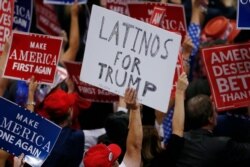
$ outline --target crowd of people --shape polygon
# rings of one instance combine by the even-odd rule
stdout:
[[[179,77],[177,81],[175,95],[171,96],[167,113],[152,109],[138,103],[136,90],[128,87],[124,93],[124,97],[119,97],[119,101],[112,103],[91,102],[82,98],[77,91],[73,81],[68,78],[61,82],[44,94],[43,89],[37,82],[33,75],[28,82],[0,78],[0,95],[50,120],[62,128],[61,132],[52,151],[42,166],[48,167],[162,167],[174,166],[179,167],[204,167],[231,166],[250,167],[250,106],[238,108],[217,113],[211,94],[209,83],[200,54],[201,48],[219,45],[223,45],[250,41],[249,31],[236,29],[236,0],[162,0],[156,2],[181,4],[185,7],[187,26],[187,33],[181,46],[184,71]],[[88,5],[79,5],[75,3],[70,6],[56,6],[57,11],[60,15],[59,20],[64,31],[60,34],[64,39],[64,46],[59,65],[65,67],[64,61],[82,61],[91,6],[95,4],[105,7],[105,0],[95,1],[89,0]],[[25,155],[14,156],[3,150],[0,150],[0,167],[16,167],[29,166],[24,160]],[[10,44],[7,40],[0,61],[0,67],[4,66]],[[232,29],[221,27],[221,20],[228,21]],[[40,33],[33,23],[31,32]],[[219,23],[214,23],[219,18]]]

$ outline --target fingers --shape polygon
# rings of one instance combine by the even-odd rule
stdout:
[[[130,103],[135,101],[137,96],[137,95],[136,91],[132,88],[127,88],[125,92],[125,97],[126,101],[130,102]]]
[[[125,92],[124,100],[127,105],[128,108],[133,108],[133,109],[138,107],[137,102],[137,93],[135,89],[131,88],[127,88]]]
[[[187,74],[184,72],[179,76],[176,88],[177,90],[185,92],[184,91],[186,90],[189,83],[188,81]]]

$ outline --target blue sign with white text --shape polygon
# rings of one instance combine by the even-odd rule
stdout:
[[[0,97],[0,107],[1,105],[0,114],[0,148],[18,157],[21,153],[25,153],[25,162],[34,167],[38,167],[42,165],[52,150],[54,146],[61,131],[61,127],[51,122],[35,113],[28,110],[16,104],[11,102],[4,98]]]
[[[29,32],[32,20],[33,4],[33,0],[15,0],[14,9],[13,27],[13,29],[16,29],[23,32]]]
[[[74,0],[44,0],[44,3],[47,4],[55,4],[59,5],[72,4],[76,1]],[[87,0],[78,0],[77,3],[80,4],[85,4],[89,1]]]
[[[250,0],[240,0],[238,1],[237,18],[237,27],[240,29],[244,29],[249,30],[250,28]]]

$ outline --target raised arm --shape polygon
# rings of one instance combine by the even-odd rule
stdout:
[[[26,106],[27,109],[31,111],[34,111],[35,103],[34,97],[35,93],[36,90],[38,85],[37,81],[35,81],[35,77],[33,76],[32,76],[29,83],[29,87],[28,98]]]
[[[172,126],[172,133],[178,136],[183,137],[184,129],[184,123],[185,113],[184,106],[185,94],[185,90],[186,90],[188,85],[188,81],[186,73],[182,73],[178,79],[177,85],[176,87],[175,104],[173,117]]]
[[[80,35],[79,30],[79,24],[78,19],[79,7],[77,1],[75,1],[75,2],[71,7],[71,19],[70,28],[69,41],[69,45],[67,50],[63,53],[59,62],[63,64],[63,61],[74,61],[76,57],[79,47],[79,33]]]
[[[143,135],[142,124],[141,120],[140,105],[137,101],[137,94],[135,90],[131,88],[127,88],[125,94],[125,101],[127,105],[129,112],[129,130],[127,138],[125,155],[123,161],[127,167],[140,167],[141,159],[141,151]]]
[[[3,95],[8,85],[9,81],[8,79],[4,78],[2,78],[2,76],[5,64],[7,58],[8,50],[10,46],[10,40],[8,39],[5,44],[4,47],[4,49],[1,56],[0,57],[0,96],[4,96]]]

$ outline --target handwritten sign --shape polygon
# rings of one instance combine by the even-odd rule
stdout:
[[[74,0],[44,0],[44,3],[47,4],[64,5],[71,4],[72,4],[76,1]],[[87,4],[88,0],[78,0],[77,3],[80,4]]]
[[[97,6],[93,6],[91,16],[85,52],[80,76],[80,80],[114,93],[123,96],[126,88],[129,87],[134,87],[138,92],[138,100],[143,104],[163,112],[167,112],[168,103],[172,86],[174,73],[181,41],[181,36],[175,33],[167,31],[157,27],[115,12]]]
[[[11,35],[12,29],[13,20],[14,8],[14,0],[7,0],[9,1],[4,0],[0,0],[0,56],[1,56],[3,51],[5,42],[6,42],[8,37]]]
[[[216,108],[220,111],[235,108],[247,106],[250,104],[250,42],[245,44],[239,44],[206,48],[202,49],[202,56],[205,66],[212,91],[213,97],[215,101]]]
[[[27,1],[19,0],[15,0],[14,12],[13,29],[17,29],[17,30],[25,32],[29,32],[32,20],[33,4],[33,0],[25,0]]]
[[[103,102],[110,103],[115,102],[119,100],[119,96],[117,95],[102,89],[96,87],[86,83],[80,81],[80,75],[82,64],[83,63],[69,61],[65,61],[64,63],[68,71],[70,77],[75,84],[76,84],[78,92],[80,93],[81,97],[90,101],[95,102],[100,102],[105,103]]]
[[[62,37],[56,37],[38,34],[27,33],[21,32],[14,32],[13,33],[11,46],[8,53],[8,58],[5,67],[3,75],[4,77],[22,80],[28,80],[33,74],[36,80],[42,83],[47,84],[53,84],[54,80],[55,73],[58,62],[62,44]]]
[[[0,104],[1,108],[0,117],[0,148],[14,155],[18,156],[22,153],[26,154],[25,155],[25,161],[33,167],[37,167],[41,166],[48,156],[53,148],[58,137],[61,131],[61,128],[53,123],[39,116],[39,115],[29,111],[9,101],[4,98],[0,97]]]
[[[60,26],[60,24],[58,20],[57,14],[53,5],[45,4],[44,5],[43,0],[35,0],[36,16],[36,27],[44,33],[50,35],[52,35],[57,36],[61,34],[62,30]]]
[[[249,30],[250,28],[249,16],[250,14],[250,1],[248,0],[239,0],[237,4],[238,4],[237,7],[237,28],[242,29]]]
[[[149,23],[152,15],[154,11],[154,7],[157,7],[164,8],[166,12],[164,17],[161,23],[160,27],[167,30],[181,33],[182,36],[184,40],[187,30],[185,15],[185,11],[183,5],[169,4],[165,3],[149,2],[139,2],[137,3],[128,3],[128,8],[130,16],[139,20]]]

